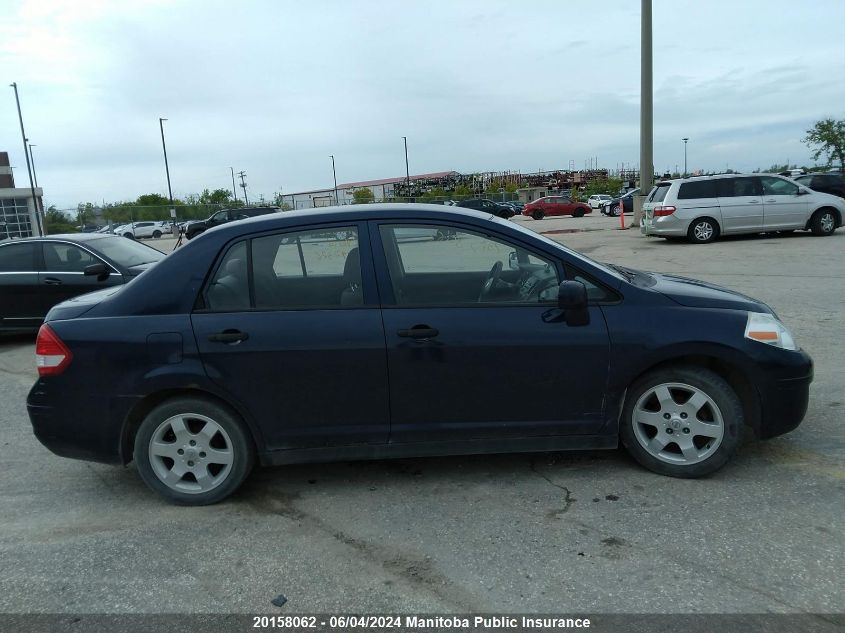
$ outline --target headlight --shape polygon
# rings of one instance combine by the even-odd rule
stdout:
[[[764,343],[784,349],[794,351],[798,349],[793,337],[789,331],[778,319],[771,315],[762,313],[749,312],[744,336],[749,339]]]

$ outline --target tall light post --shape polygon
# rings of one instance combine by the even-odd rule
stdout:
[[[646,197],[649,193],[653,183],[653,88],[652,65],[652,5],[651,0],[641,0],[641,92],[640,125],[640,191],[634,201],[634,217],[632,227],[638,227],[642,216],[642,208]]]
[[[235,174],[232,166],[230,168],[232,178],[233,188],[233,194],[235,202],[238,202],[238,198],[236,193]]]
[[[687,145],[689,138],[685,137],[681,139],[684,143],[684,177],[687,177],[688,170],[687,169]]]
[[[333,155],[330,155],[332,163],[333,174],[334,184],[334,189],[335,205],[339,205],[338,197],[337,184],[335,164],[335,159]]]
[[[34,161],[34,155],[32,151],[32,147],[38,146],[32,143],[28,144],[30,156],[32,167],[32,171],[34,180],[34,184],[36,188],[38,187],[37,176]]]
[[[407,142],[407,137],[403,135],[405,155],[406,169],[406,187],[409,190],[410,179],[409,174],[408,151]]]
[[[167,155],[166,150],[165,138],[163,130],[163,121],[168,120],[165,118],[159,118],[161,135],[163,150],[167,181],[168,188],[169,200],[171,207],[170,211],[172,220],[175,220],[175,208],[173,205],[173,200]]]
[[[44,226],[42,220],[42,211],[40,210],[38,201],[36,197],[35,186],[33,183],[33,175],[30,161],[30,157],[28,147],[28,140],[25,133],[17,87],[17,84],[13,82],[10,86],[14,89],[18,114],[25,153],[26,160],[31,192],[38,228],[41,235],[45,234]]]

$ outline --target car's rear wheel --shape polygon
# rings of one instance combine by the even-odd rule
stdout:
[[[699,244],[713,242],[719,237],[719,227],[716,221],[708,217],[696,219],[690,224],[687,235],[690,242]]]
[[[533,219],[538,220],[542,220],[544,217],[544,212],[541,210],[533,210],[532,215]]]
[[[711,474],[728,462],[737,449],[744,421],[742,404],[736,393],[726,381],[717,374],[704,368],[677,366],[654,371],[637,380],[628,391],[622,417],[620,439],[628,451],[640,464],[657,473],[676,477],[693,478]]]
[[[161,238],[162,234],[161,231],[156,230],[156,231],[153,232],[152,236],[154,239],[158,239]]]
[[[211,401],[199,398],[187,397],[169,400],[154,408],[143,420],[136,435],[133,455],[140,475],[146,484],[169,501],[183,505],[206,505],[219,502],[234,492],[242,483],[252,469],[255,459],[254,446],[243,422],[227,409]]]
[[[810,225],[813,234],[819,236],[824,236],[832,234],[835,230],[836,226],[836,219],[832,210],[828,209],[820,209],[813,214]]]

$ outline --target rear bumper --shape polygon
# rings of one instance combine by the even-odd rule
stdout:
[[[641,232],[646,235],[663,236],[686,236],[689,226],[689,221],[680,219],[673,215],[671,216],[664,216],[656,218],[644,216],[641,228]]]

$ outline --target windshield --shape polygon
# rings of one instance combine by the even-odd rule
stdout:
[[[91,241],[87,245],[121,266],[126,267],[131,267],[158,261],[164,258],[165,254],[151,247],[133,240],[122,237],[108,237],[97,240]]]
[[[605,264],[594,260],[582,254],[567,247],[560,243],[519,224],[493,216],[491,220],[504,224],[520,232],[542,241],[566,253],[576,259],[598,268],[603,272],[617,279],[624,281],[630,280],[626,275],[622,274],[616,269]]]

